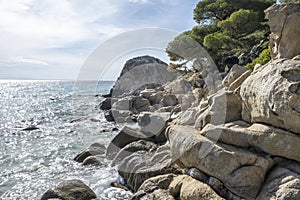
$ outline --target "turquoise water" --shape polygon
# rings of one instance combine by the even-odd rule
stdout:
[[[95,107],[104,99],[99,94],[107,93],[113,84],[112,82],[82,82],[60,81],[0,81],[0,185],[0,199],[39,199],[44,191],[63,180],[76,178],[82,180],[94,190],[100,199],[111,199],[111,197],[121,195],[118,189],[110,188],[109,184],[117,179],[116,169],[108,167],[109,161],[102,161],[108,165],[102,167],[89,167],[83,166],[73,161],[76,154],[83,148],[96,141],[100,143],[107,144],[116,133],[106,132],[102,130],[111,125],[105,121],[103,112]],[[30,131],[21,130],[29,127],[37,127],[38,129]]]

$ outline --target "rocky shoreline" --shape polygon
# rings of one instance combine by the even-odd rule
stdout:
[[[158,199],[228,199],[232,200],[245,199],[300,199],[300,72],[299,45],[293,45],[300,41],[300,28],[293,25],[300,21],[300,5],[283,5],[273,6],[266,10],[266,16],[269,20],[272,33],[270,37],[272,60],[265,65],[256,65],[252,71],[235,64],[224,78],[213,68],[203,68],[191,75],[167,71],[167,64],[155,58],[148,56],[131,59],[125,65],[115,85],[98,108],[105,110],[106,120],[115,122],[118,133],[108,146],[95,143],[76,156],[75,160],[85,165],[101,165],[101,160],[105,158],[112,160],[112,165],[117,167],[121,179],[111,185],[134,193],[131,199],[151,200]],[[47,191],[40,199],[96,199],[96,194],[83,183],[77,180],[62,183],[55,188]]]

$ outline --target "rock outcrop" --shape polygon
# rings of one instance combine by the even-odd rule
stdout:
[[[269,21],[270,30],[271,30],[270,40],[270,44],[271,54],[272,58],[286,58],[290,59],[300,54],[300,27],[298,26],[300,19],[300,4],[280,4],[278,5],[274,5],[269,8],[265,11],[266,17]]]
[[[300,134],[300,80],[300,61],[296,60],[287,60],[283,59],[274,61],[261,67],[252,73],[241,85],[240,94],[243,103],[242,118],[245,121],[251,123],[264,123],[268,124],[291,131],[295,133]]]
[[[221,180],[229,190],[241,197],[248,198],[255,198],[258,193],[263,182],[268,169],[269,169],[272,164],[272,160],[266,156],[257,154],[241,149],[232,146],[217,144],[205,137],[201,136],[197,130],[183,126],[172,126],[169,130],[167,136],[170,142],[172,157],[174,160],[178,160],[184,167],[195,167],[204,172]]]

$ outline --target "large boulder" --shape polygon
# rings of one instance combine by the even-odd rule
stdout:
[[[276,60],[254,71],[241,85],[240,94],[243,102],[242,119],[250,123],[256,123],[256,122],[269,124],[281,128],[300,134],[300,80],[300,60]]]
[[[200,135],[199,131],[185,126],[171,126],[168,131],[167,136],[169,140],[173,160],[177,160],[180,164],[187,168],[194,167],[202,171],[211,176],[213,176],[221,180],[228,189],[239,196],[246,198],[255,198],[257,195],[263,182],[267,171],[273,163],[271,159],[265,156],[257,154],[238,148],[228,145],[218,144]]]
[[[259,195],[257,198],[259,200],[273,199],[280,200],[293,200],[300,199],[300,164],[297,162],[293,162],[289,161],[287,162],[281,163],[273,169],[267,177],[265,182]]]
[[[269,21],[270,30],[271,30],[270,40],[271,54],[272,58],[292,58],[300,54],[300,26],[298,26],[300,19],[300,4],[277,4],[272,6],[265,11],[266,17]]]
[[[140,148],[135,148],[136,151],[129,155],[123,158],[123,159],[118,166],[118,171],[120,175],[124,177],[128,185],[133,191],[137,191],[140,186],[143,182],[149,178],[159,175],[167,174],[172,173],[179,173],[172,161],[169,145],[165,145],[158,147],[155,149],[152,148],[150,152],[149,149],[142,147],[138,145]]]
[[[120,75],[113,88],[112,97],[116,97],[125,96],[133,93],[138,90],[141,91],[146,88],[150,88],[147,86],[153,85],[157,86],[166,84],[168,82],[172,81],[176,79],[178,75],[176,72],[172,72],[167,70],[167,64],[163,62],[158,59],[148,56],[144,56],[142,57],[138,57],[128,60],[125,64]]]
[[[209,138],[218,134],[219,136],[218,141],[223,143],[244,148],[252,148],[258,151],[262,151],[274,156],[279,156],[295,160],[300,162],[300,137],[294,134],[281,129],[266,125],[262,124],[253,124],[251,125],[245,122],[241,121],[216,126],[209,123],[201,132],[201,134]]]
[[[55,199],[70,200],[90,200],[95,199],[97,198],[95,193],[85,184],[82,181],[78,180],[67,180],[62,182],[52,189],[47,190],[43,195],[42,194],[41,200]]]
[[[149,56],[145,55],[147,56],[136,57],[131,59],[127,61],[126,61],[125,65],[124,65],[119,77],[123,76],[123,75],[132,70],[136,67],[146,64],[160,64],[165,66],[166,68],[167,66],[167,64],[159,59],[154,57]]]

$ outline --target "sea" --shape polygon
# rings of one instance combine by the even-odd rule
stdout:
[[[99,167],[91,166],[84,166],[74,161],[74,157],[83,149],[96,142],[108,145],[111,140],[117,133],[108,130],[113,125],[105,121],[104,112],[96,107],[104,99],[100,95],[108,93],[114,82],[104,81],[59,81],[53,80],[49,81],[39,80],[0,80],[0,199],[6,200],[23,199],[39,199],[46,190],[56,185],[63,180],[79,179],[92,188],[97,195],[98,199],[129,199],[131,194],[117,188],[109,187],[111,182],[117,181],[118,177],[116,169],[110,166],[110,160],[103,160],[104,165]]]

